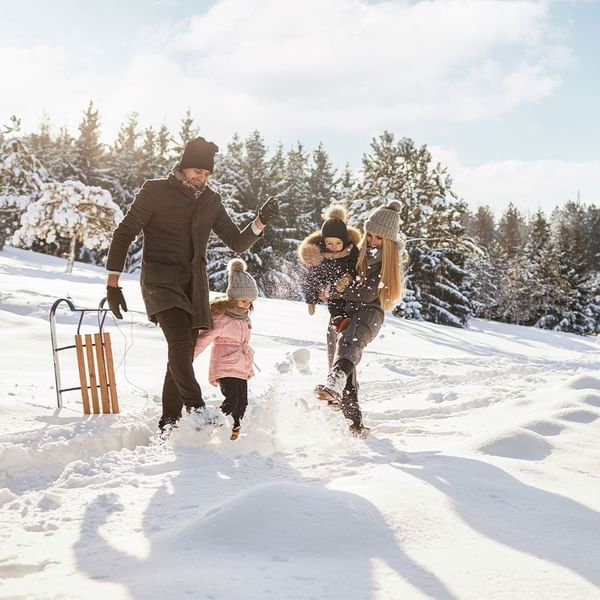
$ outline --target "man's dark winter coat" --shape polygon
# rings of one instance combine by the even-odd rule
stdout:
[[[175,307],[183,309],[192,315],[192,328],[207,329],[212,325],[209,306],[209,289],[207,273],[207,244],[211,230],[229,247],[236,252],[244,252],[258,239],[249,223],[241,232],[228,215],[218,194],[208,187],[200,195],[172,172],[167,179],[147,180],[137,194],[124,219],[114,232],[106,266],[107,270],[121,272],[124,267],[129,247],[141,230],[144,237],[142,263],[140,279],[142,294],[148,316],[152,322],[158,312]]]

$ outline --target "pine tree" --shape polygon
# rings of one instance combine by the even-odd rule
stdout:
[[[315,218],[309,184],[308,157],[299,141],[296,146],[290,149],[286,157],[286,165],[280,204],[281,215],[276,225],[277,237],[282,244],[280,247],[282,251],[295,251],[297,246],[292,241],[294,237],[302,239],[314,230],[316,225],[320,220],[320,215]]]
[[[527,228],[523,217],[515,205],[511,201],[502,216],[498,228],[498,240],[502,254],[506,259],[518,256],[521,252],[525,244],[527,235]]]
[[[527,238],[527,227],[524,219],[517,207],[511,202],[501,217],[497,232],[498,249],[496,257],[496,262],[499,267],[498,282],[498,292],[494,309],[494,318],[500,321],[519,324],[531,324],[531,315],[528,308],[528,288],[531,282],[531,266],[527,258],[523,253]]]
[[[578,203],[570,201],[553,214],[554,237],[560,260],[560,273],[568,282],[569,293],[568,308],[559,325],[560,331],[569,331],[583,335],[595,331],[595,322],[589,315],[587,309],[592,291],[590,287],[590,281],[591,275],[587,269],[587,250],[584,211],[582,206]]]
[[[189,108],[187,108],[185,116],[181,119],[180,128],[178,134],[178,138],[173,149],[174,154],[179,158],[182,154],[186,143],[191,140],[199,136],[199,129],[195,124]]]
[[[552,240],[550,226],[541,210],[538,210],[529,226],[529,234],[524,253],[531,269],[531,278],[527,291],[527,301],[528,311],[531,317],[526,324],[534,324],[539,327],[547,329],[554,329],[559,324],[568,305],[568,281],[561,275],[559,265],[559,258]]]
[[[272,158],[268,158],[268,150],[259,132],[254,130],[242,143],[237,133],[228,146],[224,155],[218,157],[215,169],[218,181],[211,180],[211,184],[222,196],[225,207],[235,222],[241,227],[245,226],[255,218],[259,204],[270,196],[281,192],[283,175],[280,170],[282,157],[280,145]],[[260,293],[271,296],[285,288],[289,288],[288,261],[282,261],[276,232],[277,220],[269,228],[265,236],[260,239],[247,251],[241,255],[248,264],[248,270],[255,276]],[[209,252],[210,260],[208,268],[210,286],[217,291],[224,291],[227,284],[226,266],[229,259],[233,256],[233,252],[213,235],[209,242]]]
[[[225,208],[234,221],[240,226],[251,220],[251,213],[244,210],[243,205],[243,200],[249,185],[244,173],[244,144],[236,132],[227,147],[225,153],[216,155],[215,169],[218,179],[211,179],[210,184],[221,196]],[[207,269],[211,289],[221,292],[226,290],[228,280],[227,263],[233,257],[233,253],[216,235],[212,234],[209,239],[208,248],[208,255],[209,259]],[[256,263],[253,256],[254,246],[244,254],[249,270],[255,275]]]
[[[4,126],[4,131],[0,136],[0,251],[4,246],[6,242],[20,225],[20,217],[30,202],[39,196],[43,183],[48,180],[48,173],[20,135],[20,120],[13,116],[9,125]]]
[[[69,247],[66,272],[70,273],[80,245],[91,251],[102,251],[108,248],[112,232],[123,217],[121,210],[111,199],[110,195],[107,191],[95,186],[87,186],[78,181],[67,181],[63,183],[54,182],[44,184],[42,188],[42,196],[34,202],[30,203],[21,218],[21,226],[14,236],[18,242],[29,247],[36,240],[42,240],[46,243],[52,243],[58,238],[69,240]]]
[[[496,228],[494,215],[490,207],[486,206],[479,206],[476,211],[474,216],[470,217],[467,227],[467,234],[481,247],[491,252],[494,251],[496,243]]]
[[[308,190],[310,201],[311,213],[309,219],[314,228],[318,228],[322,219],[322,215],[327,207],[333,204],[339,204],[339,198],[337,194],[337,188],[338,180],[336,177],[336,172],[322,143],[312,152],[312,161],[309,167],[308,178]]]
[[[425,145],[417,148],[412,140],[405,137],[396,142],[392,133],[386,132],[371,142],[371,153],[363,157],[362,177],[358,185],[357,199],[351,205],[351,216],[361,225],[375,207],[383,206],[391,200],[399,200],[402,208],[400,214],[402,231],[407,236],[410,264],[408,271],[406,296],[394,313],[407,318],[424,318],[435,322],[464,327],[470,313],[469,289],[467,283],[466,258],[474,249],[473,243],[466,239],[463,224],[465,217],[464,204],[457,201],[448,171],[439,164],[433,165],[431,155]]]
[[[74,164],[76,178],[87,185],[108,188],[115,183],[105,163],[106,156],[103,145],[100,140],[100,119],[98,110],[94,108],[93,102],[91,100],[79,126],[79,137],[75,140],[74,151]]]
[[[40,124],[38,132],[32,133],[24,139],[33,152],[47,170],[49,179],[56,181],[62,181],[75,178],[77,173],[75,140],[65,127],[61,128],[55,137],[52,133],[52,127],[48,117],[44,117]]]
[[[348,163],[347,162],[341,176],[337,181],[335,192],[334,194],[338,204],[342,205],[348,212],[356,199],[357,189],[356,190],[357,183]]]

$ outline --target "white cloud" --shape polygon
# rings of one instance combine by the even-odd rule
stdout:
[[[584,204],[600,204],[600,160],[582,161],[547,160],[531,161],[508,160],[486,163],[473,168],[463,166],[455,151],[439,148],[431,148],[432,156],[443,165],[447,167],[454,181],[453,190],[473,207],[484,204],[489,205],[497,215],[501,214],[511,201],[526,214],[535,212],[540,208],[548,214],[557,206],[564,204],[567,200],[577,200],[578,195]]]
[[[569,50],[552,41],[547,4],[543,1],[499,0],[434,1],[414,3],[401,0],[370,4],[365,0],[305,0],[295,3],[272,0],[219,0],[205,13],[192,18],[186,30],[174,24],[171,36],[165,35],[163,24],[159,38],[107,73],[80,70],[81,57],[69,56],[59,48],[0,48],[1,85],[11,93],[0,96],[0,114],[18,113],[34,127],[44,109],[57,123],[75,127],[88,100],[93,99],[101,110],[105,134],[111,137],[129,112],[139,112],[143,123],[157,125],[164,120],[173,130],[188,106],[213,137],[228,138],[234,130],[245,131],[256,128],[267,134],[303,139],[303,131],[322,132],[323,140],[337,131],[360,132],[400,128],[407,123],[436,120],[451,122],[482,119],[509,111],[523,104],[537,102],[553,93],[560,84],[560,70],[569,62]]]

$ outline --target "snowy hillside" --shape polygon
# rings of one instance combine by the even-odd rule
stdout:
[[[600,344],[597,339],[474,320],[467,331],[390,318],[360,364],[361,398],[371,437],[364,441],[350,438],[342,418],[313,399],[311,389],[325,377],[325,309],[310,317],[302,303],[258,299],[253,320],[253,339],[259,371],[250,384],[250,406],[239,441],[230,442],[227,428],[198,433],[185,418],[167,447],[154,443],[166,353],[160,330],[146,321],[135,276],[121,278],[130,310],[123,322],[106,324],[113,340],[121,414],[83,417],[79,392],[66,393],[64,409],[57,410],[47,311],[57,298],[70,297],[77,307],[95,307],[104,294],[104,271],[76,263],[71,275],[64,275],[66,261],[9,248],[0,253],[1,400],[0,404],[0,598],[55,599],[95,598],[161,600],[187,597],[220,600],[316,599],[389,600],[420,598],[453,599],[600,598]],[[58,312],[59,343],[71,343],[77,322],[63,307]],[[208,352],[195,365],[209,404],[218,405],[217,389],[207,383]],[[78,385],[75,360],[61,357],[63,385]]]

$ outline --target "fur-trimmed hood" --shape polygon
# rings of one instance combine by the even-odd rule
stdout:
[[[321,245],[323,241],[320,230],[316,231],[309,235],[303,240],[298,248],[298,257],[301,264],[310,267],[316,267],[325,260],[332,260],[348,256],[353,246],[358,246],[362,235],[360,231],[356,228],[348,226],[347,229],[349,245],[341,251],[336,253],[327,252],[321,250]]]

